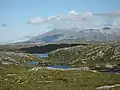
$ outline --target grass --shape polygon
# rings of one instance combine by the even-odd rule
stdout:
[[[0,64],[0,90],[96,90],[97,87],[108,85],[120,84],[120,74],[101,73],[97,72],[84,71],[74,70],[64,71],[56,70],[52,70],[42,69],[38,71],[28,71],[35,66],[26,65],[20,64],[22,65],[4,65]],[[72,66],[75,65],[75,67],[79,67],[86,66],[91,68],[95,68],[97,64],[98,66],[99,64],[100,68],[105,68],[105,65],[108,64],[120,64],[120,58],[119,54],[120,45],[115,43],[108,44],[108,43],[102,44],[104,43],[96,43],[98,44],[93,44],[86,46],[77,46],[66,48],[58,49],[49,53],[49,57],[44,59],[38,58],[40,59],[37,59],[31,56],[32,57],[29,57],[28,61],[39,61],[37,60],[45,61],[43,60],[50,61],[48,60],[53,61],[69,61],[64,63]],[[110,89],[108,90],[120,90],[120,87],[115,87]],[[104,54],[100,56],[99,57],[100,54],[99,53],[101,50]],[[83,63],[83,61],[85,62],[87,63]]]
[[[116,55],[118,56],[111,59],[111,57],[115,56],[115,54],[116,50],[119,50],[120,44],[114,43],[100,43],[98,44],[93,44],[86,46],[78,46],[66,48],[67,49],[63,48],[58,50],[53,51],[50,53],[49,54],[49,60],[53,61],[56,60],[67,61],[70,63],[67,63],[76,67],[87,66],[91,67],[95,67],[97,64],[100,65],[106,65],[108,63],[113,64],[111,65],[117,64],[115,65],[120,64],[120,56],[119,56],[120,51],[118,51],[119,53],[117,54]],[[100,55],[100,51],[102,51],[103,55],[99,56]],[[83,61],[87,63],[82,63]]]
[[[107,85],[119,84],[120,82],[120,75],[115,74],[99,73],[95,73],[87,71],[78,71],[74,70],[69,71],[49,70],[44,70],[34,71],[28,72],[29,68],[28,67],[8,66],[3,66],[2,65],[3,69],[0,69],[0,90],[94,90],[98,87],[100,86]],[[117,87],[113,89],[115,90],[119,90],[120,88],[120,87]],[[15,74],[17,75],[10,76],[6,76],[9,74]],[[113,90],[112,88],[111,90]]]

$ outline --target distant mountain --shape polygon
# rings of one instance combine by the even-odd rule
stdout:
[[[89,28],[85,29],[81,29],[74,27],[70,29],[54,29],[43,34],[44,35],[39,35],[28,40],[23,42],[18,42],[21,43],[43,43],[54,42],[62,40],[77,39],[85,40],[89,41],[93,40],[96,41],[120,41],[120,36],[115,34],[115,33],[112,32],[114,31],[118,31],[120,30],[115,30],[109,27],[105,27],[101,29],[95,29]]]
[[[63,39],[76,38],[79,36],[77,31],[70,30],[66,29],[54,29],[50,31],[43,34],[44,35],[39,35],[35,37],[32,37],[34,38],[27,40],[29,41],[23,42],[26,43],[41,43],[46,42],[44,43],[49,42],[53,42],[58,41]]]
[[[108,30],[113,28],[107,27],[103,27],[103,29]]]

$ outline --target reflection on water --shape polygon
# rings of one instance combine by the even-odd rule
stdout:
[[[33,61],[31,61],[26,64],[30,65],[38,65],[39,62]]]
[[[71,68],[71,66],[65,65],[53,65],[48,67],[50,67],[50,68],[63,69],[67,69]]]
[[[48,53],[44,53],[46,54],[32,54],[40,58],[47,58],[48,57]]]
[[[64,65],[50,65],[52,66],[48,66],[47,68],[60,69],[70,69],[71,67],[72,66]],[[38,65],[39,62],[33,61],[31,61],[26,64],[30,65]]]

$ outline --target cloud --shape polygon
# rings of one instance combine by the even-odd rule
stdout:
[[[2,24],[0,25],[1,29],[2,27],[6,27],[8,25],[4,24]]]
[[[48,19],[48,21],[57,20],[59,16],[49,16]]]
[[[95,13],[93,14],[99,16],[103,16],[114,17],[120,17],[120,10],[111,12],[103,13]]]
[[[105,22],[107,22],[105,23],[109,25],[118,27],[120,25],[116,25],[117,23],[115,22],[119,20],[120,22],[119,18],[120,20],[120,10],[117,11],[115,11],[103,13],[93,13],[94,16],[99,16],[105,19],[104,20]]]
[[[69,14],[64,15],[50,16],[46,18],[43,18],[37,17],[27,21],[27,24],[37,24],[48,23],[55,24],[53,23],[66,22],[71,22],[75,21],[78,22],[89,19],[91,16],[92,18],[92,13],[88,12],[84,13],[79,13],[73,10],[72,10],[67,13]]]
[[[51,23],[55,21],[60,21],[62,17],[63,16],[58,15],[60,16],[52,16],[46,17],[48,18],[43,20],[46,20],[46,23]]]
[[[56,15],[54,16],[49,16],[45,18],[36,17],[36,18],[31,19],[27,21],[27,24],[48,24],[52,25],[55,28],[66,28],[77,27],[82,28],[86,27],[85,28],[87,27],[88,28],[96,26],[94,27],[100,27],[104,26],[105,22],[107,24],[113,24],[113,26],[118,26],[118,24],[116,25],[114,17],[119,17],[120,15],[120,11],[109,12],[105,13],[100,13],[84,12],[85,13],[78,12],[74,10],[69,11],[67,14]],[[93,19],[97,16],[105,16],[104,21],[100,21],[96,19],[98,21],[96,21]]]
[[[120,17],[120,10],[114,12],[112,12],[108,15],[114,16],[116,16]]]
[[[83,15],[86,17],[92,17],[94,15],[90,12],[87,12]]]
[[[35,36],[24,36],[24,38],[29,39],[33,38]]]
[[[71,10],[71,12],[70,10],[68,14],[71,15],[79,15],[79,13],[75,12],[77,11]]]
[[[34,18],[30,20],[27,21],[27,24],[34,24],[43,23],[45,21],[41,18],[39,17],[35,17],[37,18]]]

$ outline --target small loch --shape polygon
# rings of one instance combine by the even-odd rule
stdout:
[[[48,53],[45,53],[41,54],[32,54],[38,57],[39,58],[47,58],[48,57]]]
[[[48,68],[59,69],[70,69],[72,67],[68,65],[51,65],[53,66],[48,66]]]

